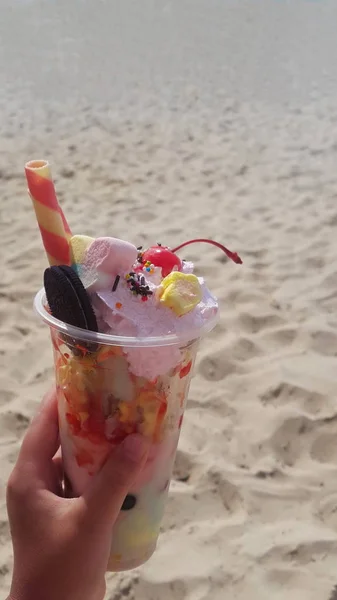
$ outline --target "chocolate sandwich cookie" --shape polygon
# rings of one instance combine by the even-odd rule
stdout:
[[[44,284],[48,302],[52,315],[58,319],[68,324],[93,331],[98,331],[97,321],[88,295],[80,279],[72,268],[65,265],[53,266],[45,270],[44,277]]]
[[[47,299],[52,315],[56,318],[70,325],[96,332],[98,331],[98,327],[96,317],[89,297],[80,279],[72,268],[66,265],[52,266],[45,270],[44,277],[44,285]],[[74,340],[69,335],[63,334],[64,341],[74,350]],[[90,350],[93,351],[97,344],[90,344]]]

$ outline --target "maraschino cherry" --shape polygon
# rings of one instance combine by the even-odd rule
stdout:
[[[182,261],[175,253],[182,248],[193,243],[209,243],[219,248],[232,260],[237,264],[242,264],[242,260],[237,253],[233,253],[221,244],[213,240],[205,239],[195,239],[183,243],[172,250],[166,246],[158,245],[150,247],[141,254],[141,261],[143,265],[147,262],[156,266],[162,268],[162,276],[165,277],[170,274],[175,267],[180,272],[182,265]]]
[[[179,271],[182,266],[182,262],[180,258],[172,251],[166,246],[156,245],[158,246],[153,246],[146,250],[142,255],[142,264],[146,263],[147,261],[155,266],[162,268],[162,276],[165,277],[171,273],[176,266]]]

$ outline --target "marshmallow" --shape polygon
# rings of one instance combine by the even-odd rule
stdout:
[[[133,265],[137,259],[138,251],[134,245],[128,242],[118,239],[110,237],[102,237],[94,240],[92,244],[87,249],[85,253],[83,263],[85,268],[89,271],[95,270],[112,275],[116,275],[120,273],[124,273],[132,270]]]
[[[90,245],[94,242],[94,238],[88,236],[82,235],[73,235],[69,241],[70,249],[71,264],[79,264],[83,263],[85,252]]]
[[[173,271],[162,280],[159,292],[160,302],[172,310],[176,315],[181,316],[191,311],[194,307],[198,305],[202,298],[202,289],[198,278],[192,274],[185,274],[177,271]]]

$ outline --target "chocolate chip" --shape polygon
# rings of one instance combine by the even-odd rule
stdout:
[[[121,510],[126,511],[130,510],[134,508],[137,502],[137,500],[135,496],[130,494],[128,494],[125,499],[122,506]]]

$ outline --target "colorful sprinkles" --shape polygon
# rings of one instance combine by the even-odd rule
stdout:
[[[153,274],[154,272],[154,266],[150,261],[146,261],[146,263],[144,265],[145,270],[150,274]]]
[[[147,301],[148,297],[154,293],[150,289],[148,285],[146,285],[146,281],[144,275],[132,271],[126,275],[125,278],[129,286],[130,290],[134,295],[141,296],[142,301]]]

